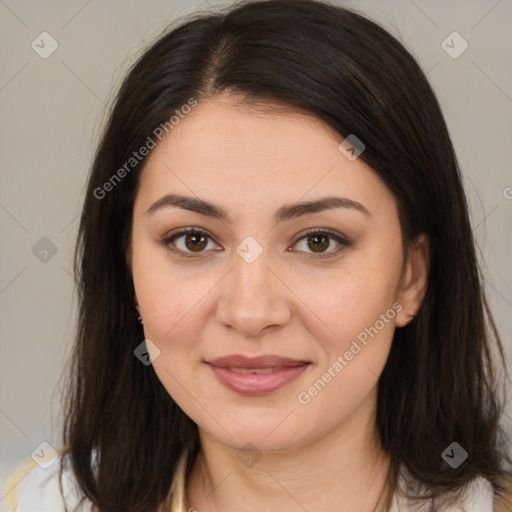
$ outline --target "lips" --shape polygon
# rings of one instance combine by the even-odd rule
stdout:
[[[274,355],[266,355],[255,357],[248,357],[241,355],[229,355],[208,361],[207,362],[212,365],[219,367],[227,367],[253,369],[279,368],[288,367],[295,367],[309,362],[304,360],[296,360]]]
[[[292,359],[274,355],[267,355],[255,357],[248,357],[240,355],[230,355],[206,361],[220,383],[233,391],[247,395],[257,395],[271,392],[280,388],[294,380],[310,366],[310,361]]]

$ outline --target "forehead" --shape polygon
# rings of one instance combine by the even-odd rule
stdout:
[[[223,159],[227,156],[238,159],[245,169],[253,163],[258,166],[261,173],[270,170],[275,171],[276,165],[261,167],[266,159],[274,159],[299,160],[305,157],[309,159],[318,158],[319,154],[329,147],[337,146],[339,138],[327,124],[313,115],[283,106],[267,104],[254,106],[237,104],[225,96],[196,105],[193,110],[177,123],[158,149],[154,151],[155,156],[162,157],[165,150],[169,153],[178,148],[190,161],[194,161],[195,156],[209,154],[208,160],[203,162],[203,166],[215,165],[218,159]],[[230,169],[224,162],[223,169]]]
[[[343,138],[326,123],[311,114],[281,106],[266,105],[265,109],[238,105],[228,98],[217,98],[197,105],[177,123],[167,137],[160,142],[148,157],[140,181],[139,194],[149,201],[154,200],[167,193],[178,192],[210,199],[221,204],[233,204],[238,202],[241,208],[245,205],[252,208],[315,198],[329,194],[341,194],[364,204],[369,203],[368,208],[391,208],[395,199],[374,172],[360,158],[350,162],[338,149]]]

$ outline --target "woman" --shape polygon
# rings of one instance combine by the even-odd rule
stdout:
[[[76,497],[102,511],[357,510],[361,512],[412,510],[463,510],[479,512],[512,510],[506,463],[511,461],[499,423],[503,408],[496,367],[504,361],[502,347],[481,288],[468,209],[454,152],[437,100],[414,58],[381,27],[355,13],[320,2],[273,0],[240,4],[226,13],[193,16],[154,43],[131,69],[120,90],[94,161],[81,220],[75,263],[80,297],[79,324],[71,371],[60,473],[65,487],[76,481]],[[501,359],[490,357],[495,347]]]

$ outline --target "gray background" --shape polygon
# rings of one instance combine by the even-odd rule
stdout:
[[[18,459],[28,456],[43,440],[60,448],[59,389],[57,383],[71,346],[76,302],[74,298],[71,259],[87,172],[109,104],[127,68],[150,42],[179,16],[210,6],[204,1],[115,1],[85,0],[36,2],[0,0],[0,29],[2,64],[0,69],[1,157],[0,217],[2,246],[0,276],[1,339],[0,379],[0,510],[4,510],[3,490],[6,476]],[[420,62],[440,100],[462,168],[490,301],[506,348],[509,369],[512,353],[512,271],[510,266],[512,209],[511,141],[512,125],[512,41],[509,29],[512,12],[511,0],[490,1],[360,0],[336,3],[357,9],[381,23],[407,47]],[[44,60],[30,45],[45,30],[59,43],[56,51]],[[443,50],[442,42],[456,30],[470,46],[456,59]],[[462,42],[451,36],[443,46],[453,53],[460,51]],[[508,404],[506,424],[509,429],[512,402]],[[222,5],[211,0],[210,5]]]

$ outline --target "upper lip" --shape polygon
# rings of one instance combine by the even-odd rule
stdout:
[[[265,355],[254,357],[248,357],[236,354],[229,355],[210,360],[206,362],[214,366],[223,367],[248,368],[253,368],[258,369],[276,367],[295,367],[309,362],[308,361],[292,359],[275,355]]]

